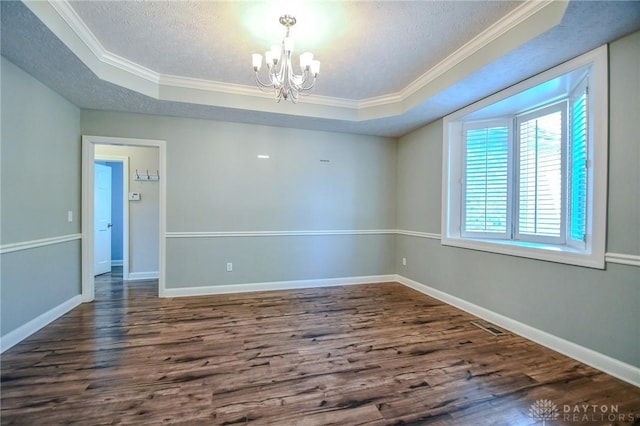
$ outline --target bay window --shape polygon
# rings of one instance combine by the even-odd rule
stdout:
[[[604,268],[607,154],[607,60],[605,46],[530,79],[446,117],[444,123],[443,229],[442,244],[599,268]]]

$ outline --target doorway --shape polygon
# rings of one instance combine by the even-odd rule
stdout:
[[[112,202],[113,194],[112,169],[108,165],[95,162],[94,165],[94,276],[101,275],[112,271],[112,245],[113,221]]]
[[[95,153],[95,173],[94,190],[95,202],[94,221],[95,251],[94,276],[109,272],[114,267],[121,268],[120,272],[123,280],[129,280],[129,206],[127,197],[129,186],[129,157],[121,155],[108,155]],[[97,180],[99,175],[98,170],[98,165],[109,166],[111,173],[111,208],[101,214],[98,211],[100,185]],[[110,233],[111,241],[111,248],[107,247],[109,242],[101,238],[100,232]],[[109,262],[109,268],[99,269],[99,264]],[[105,217],[110,213],[110,218]],[[99,220],[102,215],[103,219]],[[102,255],[98,254],[102,251]]]
[[[104,145],[116,147],[144,148],[149,147],[157,149],[157,172],[160,177],[157,181],[157,197],[154,203],[158,218],[158,226],[152,230],[157,240],[157,264],[157,295],[164,298],[165,288],[165,251],[166,215],[166,142],[161,140],[104,137],[83,135],[82,140],[82,240],[82,302],[92,302],[95,297],[95,283],[96,267],[95,263],[96,247],[95,243],[97,236],[95,215],[96,177],[96,167],[95,162],[98,157],[110,160],[114,160],[103,155],[96,155],[96,149]],[[130,254],[128,242],[123,242],[123,248],[127,248],[126,259],[123,253],[123,275],[126,264],[128,277],[132,275],[129,269]],[[124,187],[123,194],[128,199],[128,187]],[[123,210],[129,211],[127,204],[123,198]],[[123,235],[129,236],[129,227]],[[130,218],[128,217],[122,223],[128,223]],[[129,180],[123,178],[124,183]],[[129,167],[122,168],[128,171]]]

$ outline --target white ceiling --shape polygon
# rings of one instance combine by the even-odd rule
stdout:
[[[70,5],[106,50],[160,74],[179,76],[253,86],[250,53],[262,53],[271,45],[280,43],[285,33],[277,18],[284,13],[294,14],[298,21],[291,31],[298,52],[310,50],[322,61],[322,76],[316,91],[318,95],[357,100],[394,93],[402,89],[522,3],[514,1],[470,2],[459,1],[439,2],[420,1],[408,2],[308,2],[303,5],[289,2],[274,8],[274,2],[133,2],[71,1]]]
[[[2,2],[2,54],[80,107],[255,123],[389,136],[399,136],[485,96],[593,48],[640,29],[640,1],[579,1],[565,2],[517,1],[320,1],[290,2],[237,1],[110,1]],[[285,29],[276,21],[282,13],[293,13],[299,21],[291,30],[298,51],[311,50],[322,63],[316,92],[296,105],[278,103],[255,88],[249,56],[280,42]]]

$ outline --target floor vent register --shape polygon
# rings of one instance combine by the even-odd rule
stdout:
[[[473,320],[475,321],[471,321],[471,324],[495,336],[503,335],[506,334],[505,331],[490,323],[485,321],[479,320]]]

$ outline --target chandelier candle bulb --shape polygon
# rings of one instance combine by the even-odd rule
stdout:
[[[320,62],[314,59],[314,55],[310,52],[305,52],[300,55],[300,73],[296,74],[292,64],[292,55],[295,45],[294,40],[290,35],[290,29],[296,22],[296,18],[289,15],[282,15],[279,20],[280,24],[286,27],[286,33],[280,45],[273,45],[264,55],[268,70],[265,81],[261,79],[259,72],[262,64],[262,54],[252,54],[252,63],[258,87],[263,90],[275,90],[275,98],[277,102],[289,99],[296,104],[300,95],[308,95],[314,89],[320,66]]]
[[[315,79],[319,73],[320,65],[320,61],[316,60],[313,60],[310,66],[311,72],[314,76]]]
[[[265,54],[265,60],[268,67],[270,69],[273,64],[274,60],[274,56],[272,51],[266,51]]]
[[[262,55],[258,54],[253,54],[252,57],[252,61],[254,69],[256,72],[260,70],[261,69],[262,61]]]
[[[310,69],[313,58],[313,54],[309,52],[306,52],[300,55],[300,64],[301,68],[303,71],[308,70]]]
[[[274,65],[277,64],[282,54],[282,47],[278,45],[272,45],[271,48],[272,58]]]

